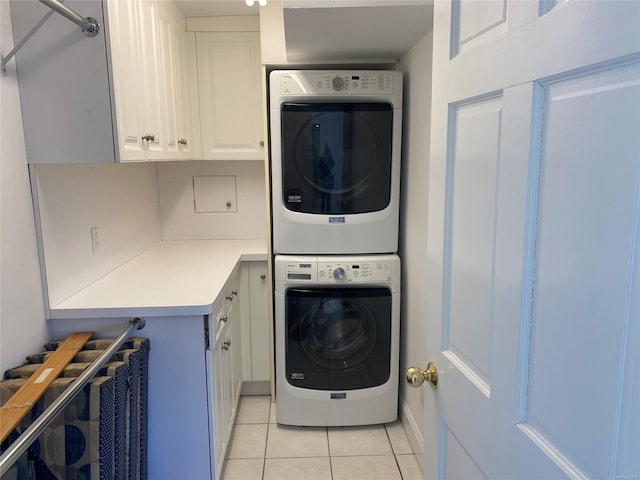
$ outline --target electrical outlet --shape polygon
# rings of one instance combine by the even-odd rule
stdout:
[[[100,243],[98,226],[95,226],[90,229],[91,234],[92,250],[94,254],[98,252],[100,249]]]

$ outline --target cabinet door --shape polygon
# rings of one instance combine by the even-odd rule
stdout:
[[[107,9],[113,83],[116,123],[115,134],[121,162],[145,160],[146,154],[145,145],[142,137],[143,133],[143,111],[145,102],[144,89],[144,81],[140,78],[142,49],[134,47],[138,45],[138,38],[140,34],[140,11],[138,2],[124,2],[116,0],[109,0]]]
[[[219,340],[207,354],[210,386],[209,391],[210,417],[210,432],[212,449],[211,454],[211,469],[214,474],[214,478],[219,479],[228,442],[228,437],[226,433],[228,425],[225,420],[228,416],[227,412],[228,408],[226,381],[227,351],[223,348],[226,337],[221,335]],[[225,328],[221,333],[225,333],[229,330]]]
[[[232,342],[229,352],[229,359],[230,363],[229,367],[229,384],[230,386],[229,399],[231,405],[230,410],[230,420],[229,431],[231,430],[236,411],[238,401],[242,383],[242,316],[242,297],[245,293],[240,290],[240,266],[238,266],[231,275],[229,281],[231,288],[233,300],[228,311],[230,333],[229,335]]]
[[[175,34],[174,25],[175,5],[171,2],[159,2],[158,7],[159,57],[162,76],[164,94],[160,100],[163,113],[165,137],[166,160],[176,160],[180,158],[180,153],[178,139],[178,109],[176,96],[178,91],[177,78],[177,64],[178,49]]]
[[[203,158],[215,160],[247,160],[264,159],[261,69],[259,32],[197,32],[196,37],[196,51],[200,116],[200,132]]]
[[[180,24],[174,15],[173,20],[174,37],[176,44],[175,62],[176,82],[177,134],[180,159],[185,160],[193,159],[196,142],[193,123],[194,113],[198,109],[195,58],[195,33],[186,31],[184,21]]]
[[[164,85],[161,68],[158,5],[157,0],[141,0],[124,2],[116,0],[108,0],[109,32],[115,97],[117,142],[119,147],[120,161],[163,160],[166,156],[165,130],[163,123],[163,97]]]
[[[139,45],[142,52],[139,68],[140,76],[144,82],[143,94],[144,106],[142,110],[144,135],[150,134],[152,139],[145,141],[146,153],[146,160],[165,160],[167,152],[166,132],[164,125],[164,84],[162,72],[162,64],[160,48],[159,19],[159,2],[155,0],[139,0],[140,12],[140,30]]]
[[[185,19],[174,3],[165,1],[158,4],[160,45],[160,57],[162,61],[162,68],[164,87],[163,101],[164,113],[163,117],[166,134],[166,160],[185,160],[193,158],[193,142],[192,113],[197,104],[193,97],[196,89],[194,57],[194,34],[186,31]]]
[[[210,418],[210,431],[212,446],[211,469],[219,480],[226,450],[232,430],[238,403],[241,384],[241,338],[240,331],[241,311],[239,297],[239,267],[237,267],[229,277],[214,304],[214,315],[209,317],[210,347],[207,357],[210,387],[209,392]]]
[[[270,345],[268,305],[267,270],[267,266],[266,262],[249,262],[249,305],[251,349],[251,381],[266,381],[270,380]]]

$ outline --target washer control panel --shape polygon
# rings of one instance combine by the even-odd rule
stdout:
[[[391,263],[387,261],[375,261],[357,262],[341,261],[295,262],[287,262],[285,269],[287,281],[293,281],[325,283],[352,283],[385,282],[391,281],[392,269]]]
[[[393,94],[392,74],[381,72],[344,73],[338,72],[331,72],[313,73],[298,72],[281,75],[281,95],[337,94]]]

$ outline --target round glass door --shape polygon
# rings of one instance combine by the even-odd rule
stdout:
[[[340,195],[343,199],[357,194],[367,187],[369,179],[374,175],[377,168],[377,156],[378,148],[374,132],[362,118],[352,112],[325,112],[313,116],[302,128],[297,136],[296,155],[296,165],[302,177],[312,187],[321,193]]]
[[[393,110],[390,104],[380,103],[363,104],[353,103],[336,104],[326,103],[284,103],[281,109],[281,127],[282,153],[280,161],[282,168],[282,193],[284,206],[289,210],[314,214],[353,214],[380,211],[387,207],[390,201],[392,152]]]
[[[389,289],[380,287],[364,288],[291,288],[286,291],[285,310],[286,335],[285,342],[285,365],[287,382],[296,387],[320,390],[355,390],[384,384],[390,378],[391,352],[391,308],[392,296]]]
[[[376,343],[377,335],[377,329],[375,315],[365,305],[356,303],[343,299],[336,299],[328,298],[314,305],[305,313],[300,323],[300,343],[307,356],[318,365],[325,366],[334,371],[352,371],[362,365],[369,357]]]

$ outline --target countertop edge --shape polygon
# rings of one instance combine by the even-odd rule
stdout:
[[[266,241],[210,240],[211,250],[202,249],[203,240],[161,241],[143,253],[154,258],[161,252],[163,259],[167,259],[166,271],[160,265],[159,272],[165,276],[162,288],[172,293],[166,298],[151,300],[153,296],[141,294],[140,302],[132,301],[130,292],[124,284],[127,277],[137,273],[144,273],[146,266],[143,255],[131,260],[101,279],[88,286],[77,294],[50,308],[48,320],[148,317],[168,317],[201,316],[212,314],[214,303],[227,279],[234,269],[242,262],[267,261],[268,256]],[[208,258],[190,257],[190,265],[181,264],[180,272],[176,272],[174,256],[181,262],[185,247],[191,248],[191,245]],[[185,270],[206,285],[198,294],[193,295],[193,289],[183,285]],[[224,256],[224,261],[216,260],[216,254]],[[185,298],[181,297],[180,291],[186,291]],[[225,251],[221,253],[216,252],[221,246]],[[175,285],[168,279],[177,279]],[[122,288],[113,288],[114,284]],[[153,273],[158,276],[158,270]]]

